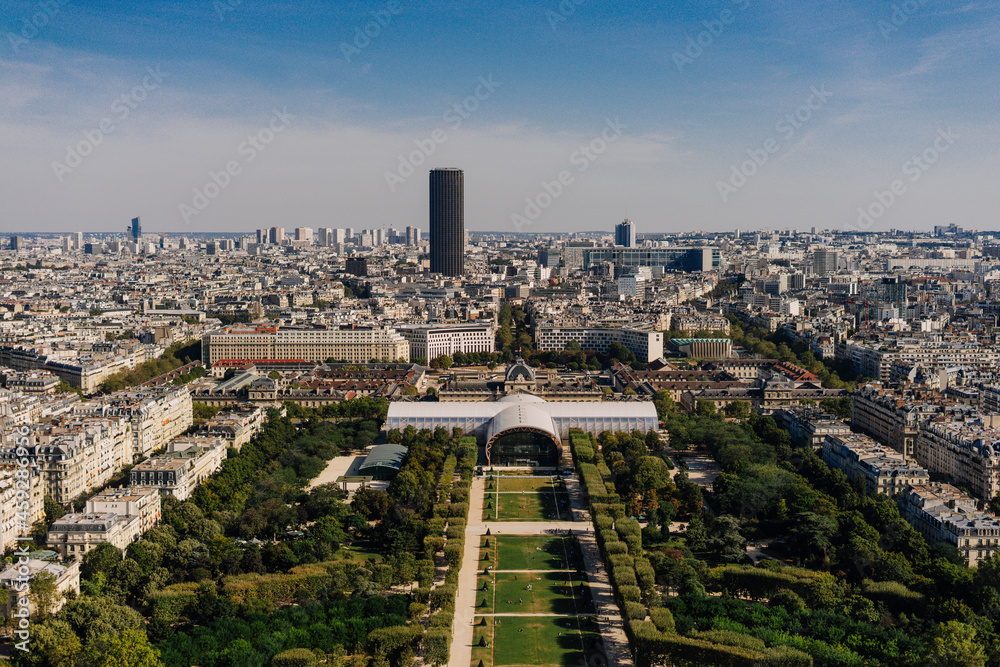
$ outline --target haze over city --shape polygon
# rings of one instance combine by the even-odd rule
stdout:
[[[638,2],[616,6],[585,0],[520,4],[414,2],[268,3],[250,1],[47,3],[6,1],[0,23],[0,181],[5,204],[0,231],[109,231],[140,213],[149,232],[242,231],[274,225],[324,227],[422,226],[427,220],[427,170],[457,165],[466,173],[466,228],[472,231],[562,232],[610,228],[627,216],[645,232],[748,229],[850,229],[881,193],[894,192],[891,205],[868,228],[926,230],[945,223],[992,230],[1000,197],[997,187],[1000,12],[991,2],[812,3]]]

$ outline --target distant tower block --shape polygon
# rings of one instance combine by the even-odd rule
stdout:
[[[456,168],[440,168],[430,170],[429,225],[430,259],[430,271],[448,276],[460,276],[464,274],[465,228],[464,230],[464,171]]]

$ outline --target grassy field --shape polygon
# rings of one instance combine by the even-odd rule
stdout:
[[[499,560],[493,564],[497,570],[537,570],[554,569],[558,570],[577,569],[582,565],[579,546],[575,538],[540,536],[512,536],[503,535],[492,538],[484,538],[481,546],[487,539],[491,539],[490,545]]]
[[[553,482],[558,482],[557,478],[528,478],[507,477],[499,479],[500,483],[499,489],[501,493],[506,492],[537,491],[552,493],[554,486]]]
[[[493,628],[495,643],[492,664],[497,667],[508,667],[523,665],[574,667],[587,664],[587,645],[593,645],[593,638],[581,633],[577,618],[553,617],[505,617]]]
[[[533,521],[568,520],[570,516],[568,494],[536,493],[502,493],[498,496],[499,504],[496,514],[496,520],[503,521]],[[494,496],[491,506],[496,504],[497,496]]]
[[[500,573],[496,575],[495,613],[558,614],[569,614],[586,613],[590,610],[578,609],[584,599],[589,599],[589,591],[578,581],[573,581],[568,573],[545,573],[537,574],[515,573]]]

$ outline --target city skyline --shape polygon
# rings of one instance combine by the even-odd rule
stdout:
[[[303,5],[262,6],[230,0],[189,6],[114,2],[100,9],[55,3],[38,29],[30,25],[39,3],[13,2],[2,27],[6,36],[0,78],[5,90],[0,179],[14,195],[0,232],[114,229],[141,209],[148,229],[235,231],[273,225],[356,226],[419,226],[428,207],[421,175],[433,167],[459,164],[470,176],[467,229],[557,232],[599,228],[627,217],[648,232],[859,226],[927,230],[937,223],[989,228],[999,197],[990,186],[1000,147],[990,111],[997,96],[998,10],[983,2],[944,7],[914,2],[878,7],[843,1],[823,8],[755,6],[739,1],[715,5],[640,3],[632,13],[576,2],[497,8],[379,3],[320,8]],[[859,216],[873,206],[884,215]],[[117,32],[128,25],[128,42]]]

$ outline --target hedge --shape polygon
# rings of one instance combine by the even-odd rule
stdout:
[[[628,628],[636,656],[637,667],[651,667],[672,662],[723,667],[813,667],[813,658],[797,650],[783,646],[774,647],[764,652],[746,648],[712,643],[699,639],[661,633],[653,623],[646,621],[630,621]]]
[[[625,614],[628,620],[642,620],[646,618],[647,612],[645,605],[639,602],[629,601],[625,603]]]
[[[675,633],[675,624],[672,612],[668,608],[662,607],[650,609],[650,616],[657,629],[661,632],[666,633]]]
[[[311,650],[303,648],[295,648],[283,652],[274,656],[271,663],[273,667],[315,667],[318,663],[318,658]]]

